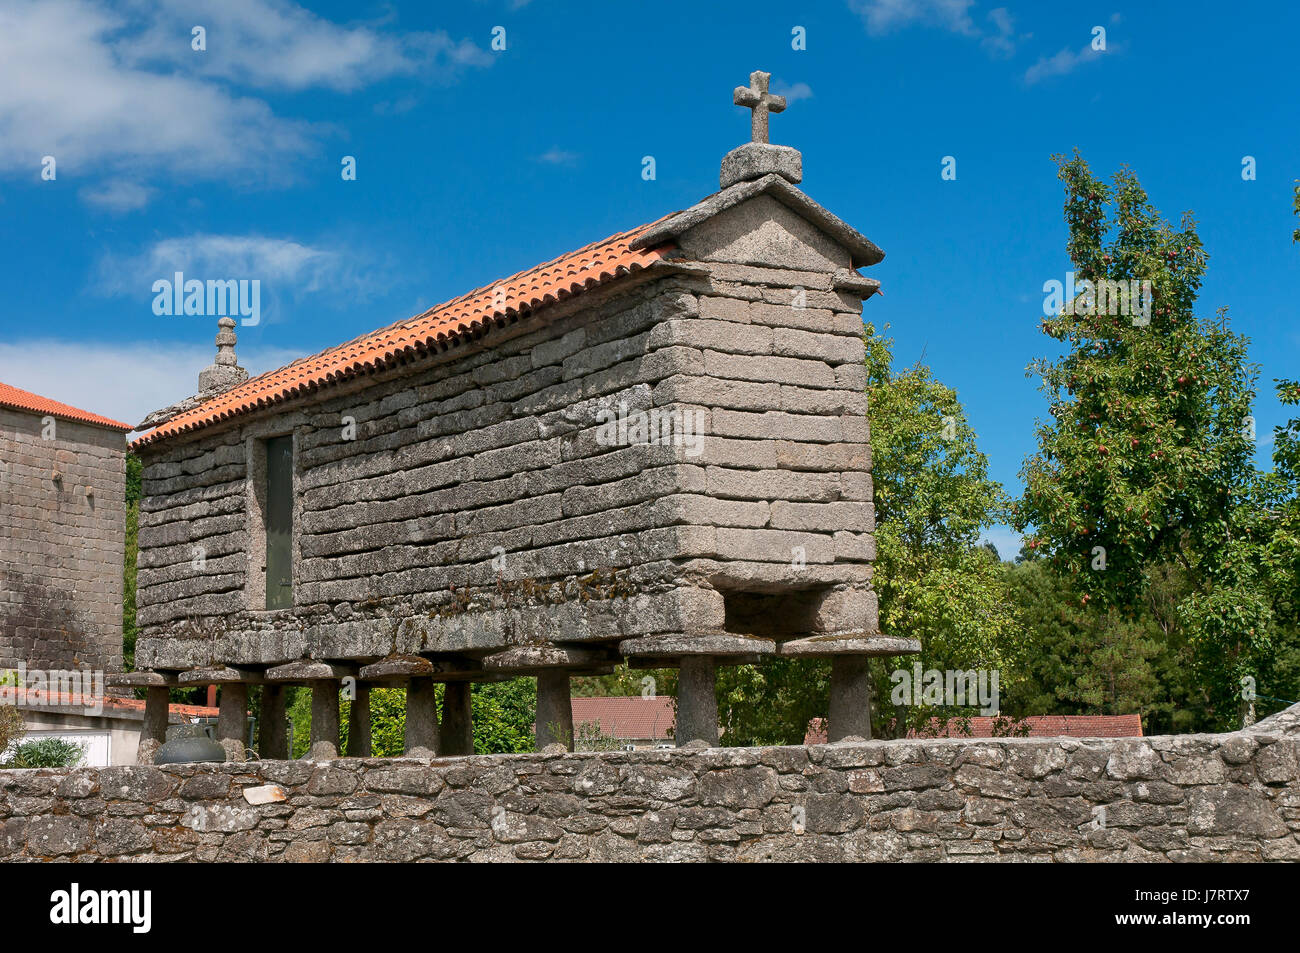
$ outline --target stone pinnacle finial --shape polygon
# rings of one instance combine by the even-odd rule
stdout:
[[[786,104],[786,98],[768,93],[770,73],[759,71],[755,71],[750,74],[750,85],[746,87],[736,87],[733,94],[734,104],[751,108],[751,138],[753,142],[767,144],[769,140],[769,113],[778,113],[784,111]]]
[[[236,322],[226,315],[218,320],[219,330],[215,339],[217,351],[213,364],[201,371],[199,375],[198,386],[200,395],[208,395],[226,391],[248,379],[248,372],[238,365],[235,352],[236,336],[234,330]]]
[[[769,144],[769,113],[783,112],[787,105],[784,97],[769,93],[770,73],[755,70],[750,76],[750,86],[736,87],[733,94],[734,103],[751,109],[751,141],[733,150],[723,158],[719,184],[724,189],[743,181],[755,180],[771,174],[776,174],[797,185],[802,178],[802,162],[800,153],[793,148]]]

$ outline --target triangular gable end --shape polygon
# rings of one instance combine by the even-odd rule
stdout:
[[[650,248],[676,241],[691,258],[752,264],[784,262],[791,267],[810,270],[855,269],[879,263],[885,255],[879,247],[779,175],[771,174],[725,188],[686,210],[670,216],[640,233],[629,246],[633,249]]]

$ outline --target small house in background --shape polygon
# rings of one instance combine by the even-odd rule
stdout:
[[[136,764],[146,704],[144,700],[107,695],[88,699],[72,694],[31,691],[16,705],[24,722],[25,734],[15,741],[16,745],[54,738],[83,746],[85,751],[81,767],[104,767]],[[218,715],[217,707],[171,703],[168,709],[168,724],[201,723],[215,727]],[[0,751],[0,761],[9,755]]]
[[[645,698],[638,696],[622,697],[575,697],[571,700],[576,744],[583,735],[584,726],[590,726],[586,730],[599,731],[600,737],[620,742],[623,747],[642,748],[667,747],[672,745],[675,720],[674,701],[672,697],[660,696]]]

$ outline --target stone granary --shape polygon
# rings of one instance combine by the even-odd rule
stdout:
[[[571,743],[570,674],[606,671],[624,658],[636,667],[680,667],[676,743],[719,741],[714,668],[778,655],[832,658],[829,738],[870,735],[866,656],[916,652],[916,640],[881,635],[871,573],[875,547],[861,306],[879,287],[856,269],[881,261],[881,249],[800,191],[801,154],[767,142],[767,114],[785,107],[756,72],[734,98],[753,109],[753,139],[723,159],[720,191],[688,208],[476,290],[421,314],[250,380],[235,361],[233,322],[223,318],[216,363],[201,374],[199,395],[152,417],[134,446],[145,464],[140,526],[137,665],[127,683],[150,686],[157,708],[171,685],[222,683],[223,737],[240,757],[247,684],[263,683],[263,725],[283,725],[283,685],[313,685],[312,757],[337,754],[339,682],[356,689],[350,753],[368,753],[368,685],[407,685],[407,752],[470,753],[470,683],[526,674],[538,677],[537,744]],[[285,757],[284,737],[271,729],[262,757]],[[440,728],[434,701],[434,683],[446,683]]]

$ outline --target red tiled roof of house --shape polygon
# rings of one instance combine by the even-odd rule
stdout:
[[[100,697],[93,696],[88,699],[79,694],[63,692],[53,693],[25,688],[16,703],[18,708],[63,707],[75,707],[86,708],[101,707],[104,712],[143,712],[146,704],[144,700],[107,695]],[[202,718],[218,718],[219,708],[206,706],[172,703],[169,707],[169,713],[176,716]]]
[[[133,426],[56,401],[21,389],[8,384],[0,383],[0,407],[20,410],[108,428],[125,432],[133,430]]]
[[[255,377],[178,415],[138,438],[132,446],[138,447],[278,403],[357,376],[375,372],[433,351],[445,351],[467,339],[477,337],[494,322],[501,326],[511,314],[523,315],[638,271],[667,257],[672,245],[633,251],[628,244],[657,221],[614,236],[478,289],[410,318]]]
[[[969,735],[963,730],[965,723],[952,718],[943,728],[939,719],[932,720],[930,732],[919,734],[914,730],[908,730],[907,738],[929,737],[974,738],[994,737],[993,729],[996,721],[1002,722],[999,736],[1092,738],[1097,737],[1143,737],[1141,718],[1136,714],[1120,715],[1057,715],[1027,716],[1023,721],[997,717],[975,716],[970,718]],[[824,719],[816,718],[810,721],[804,744],[824,744],[828,740]],[[1019,734],[1018,729],[1028,726],[1028,735]]]
[[[603,736],[621,739],[643,739],[666,740],[675,722],[673,698],[665,696],[643,698],[639,696],[621,697],[572,697],[573,722],[575,726],[586,723],[597,723]]]

